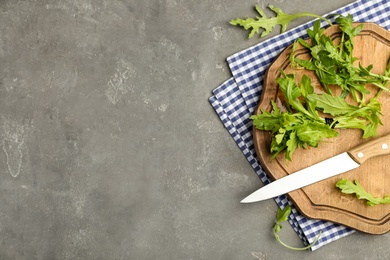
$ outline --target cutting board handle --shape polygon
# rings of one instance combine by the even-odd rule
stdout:
[[[390,134],[385,135],[385,136],[378,138],[372,140],[362,144],[348,151],[348,153],[354,160],[360,164],[361,164],[368,159],[377,156],[390,154]]]

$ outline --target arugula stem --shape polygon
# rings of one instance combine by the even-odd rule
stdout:
[[[377,83],[371,83],[376,86],[382,90],[386,90],[384,91],[390,92],[390,89],[389,89],[382,85]]]
[[[379,89],[384,90],[388,92],[390,92],[390,89],[385,86],[386,85],[380,84],[371,80],[366,80],[360,79],[359,82],[367,84],[371,83],[372,84],[378,87]],[[390,77],[388,77],[381,75],[379,76],[378,74],[370,73],[369,74],[369,75],[375,78],[379,78],[379,77],[386,81],[389,81],[390,81]],[[385,82],[387,83],[389,82]]]
[[[319,234],[314,241],[314,242],[307,246],[302,248],[298,248],[290,246],[281,241],[281,240],[277,233],[281,231],[282,227],[281,223],[288,220],[288,216],[290,215],[292,210],[290,205],[285,205],[284,209],[278,208],[278,210],[276,216],[276,221],[273,228],[273,232],[275,237],[277,241],[285,247],[292,250],[306,250],[314,246],[319,239],[322,233],[321,229],[319,233]]]
[[[290,246],[284,243],[279,237],[276,233],[274,233],[276,240],[285,247],[289,249],[297,251],[301,251],[309,249],[315,245],[319,239],[322,234],[322,230],[321,229],[318,235],[314,241],[309,245],[305,247],[299,248]]]
[[[342,33],[342,34],[339,46],[338,47],[340,50],[340,54],[341,56],[344,51],[345,34],[346,33]]]
[[[379,89],[376,95],[375,94],[375,98],[378,98],[382,92],[383,90],[384,89]]]
[[[300,13],[294,14],[295,17],[303,17],[305,16],[318,18],[318,19],[326,21],[329,25],[330,25],[334,24],[328,19],[322,16],[307,12],[304,12]]]
[[[390,79],[390,77],[388,77],[384,75],[379,75],[375,73],[370,72],[369,75],[370,76],[377,78],[379,77],[385,79],[383,80],[389,81]]]

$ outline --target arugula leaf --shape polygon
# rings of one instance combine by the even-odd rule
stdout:
[[[383,125],[382,120],[381,122],[380,116],[382,116],[381,109],[381,104],[376,97],[371,99],[368,103],[358,108],[354,111],[352,111],[342,116],[335,118],[340,123],[335,127],[340,128],[357,128],[363,130],[363,138],[373,137],[377,135],[377,129],[379,125]]]
[[[318,103],[314,100],[309,100],[308,97],[309,96],[314,94],[314,88],[311,83],[312,83],[311,79],[306,75],[304,74],[301,79],[300,85],[301,93],[302,96],[306,103],[306,108],[308,112],[312,115],[313,119],[315,119],[319,121],[321,121],[321,119],[316,109]]]
[[[319,43],[320,39],[320,35],[322,35],[325,29],[323,28],[321,28],[321,24],[319,20],[316,20],[313,25],[313,29],[308,28],[307,31],[307,33],[312,40],[314,45],[320,44]]]
[[[297,148],[301,146],[300,140],[297,137],[297,132],[295,131],[291,131],[289,134],[288,139],[286,142],[286,155],[285,155],[287,160],[291,161],[292,160],[291,157],[294,152]]]
[[[390,202],[390,198],[389,196],[385,196],[382,198],[375,197],[374,195],[368,192],[359,184],[357,180],[351,181],[347,179],[343,178],[336,183],[336,187],[340,189],[342,193],[349,194],[355,194],[357,198],[357,199],[366,200],[367,205],[372,206],[380,204],[389,204]]]
[[[292,210],[290,204],[283,208],[285,209],[278,208],[276,216],[276,221],[273,228],[273,232],[275,237],[278,242],[284,246],[289,249],[298,251],[299,250],[306,250],[310,248],[316,244],[320,237],[322,233],[322,231],[319,232],[319,234],[313,242],[309,245],[305,247],[301,248],[293,247],[288,245],[281,241],[281,240],[278,234],[282,229],[284,227],[280,224],[288,220],[288,216],[290,215]]]
[[[291,213],[291,206],[288,205],[283,209],[278,208],[277,214],[276,217],[276,221],[279,222],[283,222],[288,220],[288,217]]]
[[[315,122],[309,122],[298,127],[297,128],[296,134],[298,138],[301,142],[303,142],[312,147],[318,147],[320,141],[326,138],[331,138],[335,137],[339,135],[338,132],[333,129],[328,125],[323,123],[317,122],[313,121]]]
[[[295,14],[288,14],[284,13],[281,9],[276,7],[272,5],[268,5],[268,8],[274,12],[277,16],[268,18],[262,9],[257,5],[254,7],[260,16],[257,16],[256,19],[252,18],[248,18],[244,19],[239,18],[230,21],[230,24],[242,26],[246,30],[251,30],[250,34],[249,34],[248,38],[251,38],[262,29],[263,31],[259,37],[263,37],[269,34],[277,24],[281,26],[281,32],[286,31],[288,24],[293,20],[298,18],[307,16],[311,17],[315,17],[324,20],[330,24],[333,24],[329,20],[321,16],[312,13],[306,12],[299,13]]]
[[[331,126],[334,126],[335,128],[342,129],[361,129],[361,130],[365,128],[367,124],[367,121],[363,119],[353,116],[339,116],[341,117],[337,117],[337,118]]]
[[[296,111],[300,112],[309,118],[316,119],[320,119],[317,113],[313,111],[309,112],[305,107],[303,101],[299,99],[302,95],[304,97],[310,94],[314,93],[314,87],[311,86],[311,82],[310,78],[306,76],[302,77],[302,79],[299,88],[295,81],[295,74],[290,74],[286,75],[282,70],[283,77],[280,77],[276,80],[279,85],[281,90],[283,94],[286,98],[288,102],[288,105],[292,107]]]
[[[271,131],[273,133],[277,132],[281,127],[282,126],[281,121],[282,114],[281,114],[279,109],[274,101],[272,99],[271,104],[272,102],[273,111],[269,112],[262,110],[262,113],[257,115],[253,115],[249,118],[253,120],[253,125],[258,129],[267,131]]]
[[[341,115],[356,111],[358,107],[348,104],[345,99],[344,99],[339,96],[335,96],[325,93],[321,94],[311,94],[307,96],[307,99],[313,102],[316,102],[317,106],[317,108],[321,110],[322,112],[327,113],[333,116]]]
[[[311,79],[306,75],[304,74],[301,79],[300,86],[301,89],[301,93],[303,97],[307,97],[309,95],[314,94],[314,88],[311,83],[312,83]]]
[[[339,45],[343,51],[344,51],[347,58],[349,58],[349,59],[352,64],[353,60],[352,54],[353,50],[353,43],[352,39],[361,32],[361,31],[363,27],[363,23],[358,26],[354,28],[352,22],[353,24],[353,19],[351,15],[349,13],[346,17],[340,15],[336,20],[336,23],[338,23],[340,27],[340,28],[343,32],[343,35],[341,41]]]

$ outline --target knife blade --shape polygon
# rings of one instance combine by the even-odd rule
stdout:
[[[308,167],[279,179],[257,190],[242,200],[241,203],[249,203],[256,202],[276,197],[320,181],[331,177],[357,168],[368,159],[377,156],[390,154],[390,134],[384,136],[364,143],[352,149]]]

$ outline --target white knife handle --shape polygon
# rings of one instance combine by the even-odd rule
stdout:
[[[390,154],[390,134],[384,136],[362,144],[348,151],[348,153],[357,163],[361,164],[366,160],[373,157],[377,156]]]

